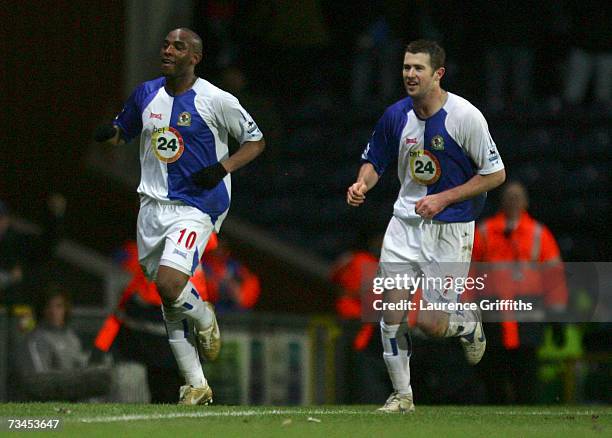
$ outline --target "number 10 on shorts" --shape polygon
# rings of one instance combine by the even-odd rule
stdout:
[[[186,249],[191,250],[193,247],[196,241],[197,235],[195,231],[191,231],[186,237],[184,245]],[[184,237],[188,230],[183,228],[180,232],[180,236],[178,240],[178,244],[180,245]]]

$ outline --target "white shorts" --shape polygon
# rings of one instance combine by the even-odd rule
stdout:
[[[222,218],[218,218],[217,223],[213,224],[210,216],[195,208],[179,202],[160,202],[149,197],[142,195],[137,224],[137,239],[139,262],[146,276],[153,281],[156,277],[159,265],[168,266],[191,276],[198,264],[211,234],[216,228],[217,232],[221,225]]]
[[[464,279],[468,276],[474,237],[474,222],[464,222],[448,223],[431,220],[419,219],[404,220],[393,216],[387,228],[382,247],[378,275],[384,277],[391,277],[408,275],[414,277],[426,277],[428,281],[422,281],[423,298],[430,303],[442,303],[457,302],[459,297],[455,288],[447,288],[448,282],[458,278]]]

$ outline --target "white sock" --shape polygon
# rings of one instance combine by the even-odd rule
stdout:
[[[446,331],[443,337],[454,337],[467,335],[475,331],[476,326],[477,316],[473,310],[466,310],[460,313],[455,312],[449,315],[449,323]]]
[[[175,320],[179,319],[178,315],[183,315],[194,321],[197,330],[203,330],[209,328],[213,322],[213,316],[208,306],[204,304],[198,292],[190,282],[187,282],[185,287],[175,302],[171,306],[170,308],[165,307],[165,312],[169,315],[171,315],[170,319]]]
[[[412,395],[412,391],[410,383],[410,369],[409,364],[411,352],[411,341],[406,323],[392,325],[388,325],[381,319],[381,335],[383,346],[383,356],[394,390],[403,395]]]
[[[185,318],[177,320],[168,320],[164,311],[164,316],[170,347],[177,362],[179,369],[187,384],[196,387],[203,387],[207,385],[207,381],[204,376],[202,368],[195,345],[192,330],[190,330],[190,323],[189,319]]]

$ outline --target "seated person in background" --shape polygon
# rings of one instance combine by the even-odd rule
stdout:
[[[28,336],[17,355],[17,368],[19,385],[22,389],[18,392],[22,398],[38,400],[67,400],[72,401],[100,397],[110,401],[146,401],[148,397],[143,370],[132,364],[128,364],[112,367],[108,365],[89,365],[89,354],[83,350],[80,340],[74,330],[67,325],[70,318],[71,304],[67,294],[59,285],[51,284],[46,289],[36,306],[37,326]]]

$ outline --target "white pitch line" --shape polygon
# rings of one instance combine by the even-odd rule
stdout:
[[[72,420],[85,423],[105,423],[135,421],[172,419],[179,418],[232,417],[268,416],[297,415],[387,415],[374,411],[336,410],[331,409],[325,410],[303,410],[289,409],[285,410],[277,409],[269,410],[222,411],[185,412],[181,413],[153,414],[136,414],[113,416],[106,416],[88,417]],[[601,412],[591,411],[533,411],[529,412],[513,411],[496,411],[494,415],[505,416],[576,416],[602,414]]]
[[[568,411],[564,412],[542,411],[527,412],[513,411],[499,411],[494,413],[497,415],[511,415],[515,416],[520,415],[553,415],[557,416],[568,415],[598,415],[603,414],[602,412],[590,411],[574,411],[576,412]]]
[[[164,414],[138,414],[114,416],[102,416],[76,419],[76,421],[88,423],[131,421],[159,419],[186,418],[217,417],[236,417],[259,416],[299,415],[332,415],[342,414],[353,415],[376,414],[376,412],[339,410],[311,410],[307,411],[303,410],[249,410],[245,411],[221,411],[172,413]]]

